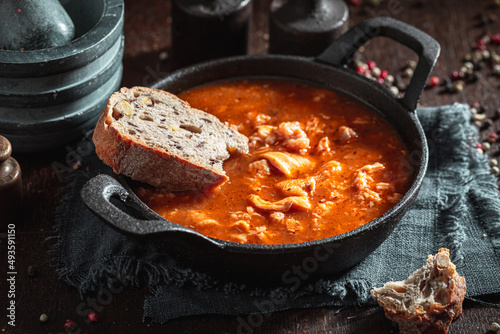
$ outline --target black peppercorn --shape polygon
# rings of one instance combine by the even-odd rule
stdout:
[[[36,267],[34,266],[29,266],[27,270],[28,276],[31,277],[35,277],[37,275],[37,271],[38,271]]]

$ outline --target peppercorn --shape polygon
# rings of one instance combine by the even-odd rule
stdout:
[[[476,71],[473,71],[468,77],[468,82],[469,82],[473,83],[478,81],[482,76],[480,72]]]
[[[483,142],[482,145],[482,149],[485,151],[489,150],[491,147],[490,143],[488,142]]]
[[[472,62],[468,61],[467,61],[462,65],[466,68],[472,70],[474,69],[474,64]]]
[[[76,329],[77,325],[74,321],[70,320],[67,320],[64,325],[65,330],[68,334],[69,333],[73,332],[74,329]]]
[[[159,56],[159,60],[162,61],[166,61],[168,58],[168,53],[165,51],[161,51],[163,52],[160,52]]]
[[[456,92],[462,92],[464,88],[464,84],[463,81],[457,81],[453,86],[453,90]]]
[[[48,317],[47,314],[44,314],[40,315],[39,321],[42,323],[46,323],[48,321]]]
[[[500,44],[500,34],[490,35],[490,40],[492,44]]]
[[[439,77],[435,76],[431,76],[433,77],[430,77],[428,85],[431,87],[434,87],[439,86],[440,82],[440,81]]]
[[[372,70],[376,67],[376,63],[372,60],[371,60],[367,62],[367,65],[370,70]]]
[[[491,119],[487,118],[486,118],[483,123],[482,125],[482,129],[487,129],[492,126],[493,126],[493,121]]]
[[[89,320],[93,322],[97,322],[98,321],[98,317],[97,313],[93,312],[91,313],[89,313],[88,316]]]
[[[488,141],[491,143],[493,143],[497,141],[499,137],[497,133],[494,131],[492,131],[489,135]]]
[[[29,266],[27,269],[28,276],[31,277],[35,277],[37,274],[37,268],[34,266]]]
[[[487,47],[485,44],[478,44],[476,43],[472,45],[472,48],[477,49],[479,51],[485,51]]]
[[[491,322],[490,329],[491,331],[496,332],[500,331],[500,324],[499,324],[495,322],[493,322],[492,324]]]
[[[385,79],[385,82],[389,84],[395,83],[394,82],[395,79],[394,76],[389,74]]]
[[[407,64],[407,68],[409,68],[413,70],[416,68],[417,64],[417,62],[413,60],[409,60]]]
[[[500,64],[495,64],[493,67],[493,74],[497,76],[500,76]]]
[[[477,45],[486,45],[488,44],[490,40],[489,36],[485,35],[486,36],[483,36],[476,41]]]
[[[472,60],[476,62],[478,62],[482,61],[482,52],[480,52],[476,50],[476,51],[473,52],[472,56]]]
[[[491,23],[489,18],[485,15],[483,14],[479,14],[478,18],[479,22],[479,26],[485,26],[490,24]]]
[[[386,80],[385,79],[389,76],[389,74],[387,70],[382,70],[379,76],[379,78]]]
[[[493,158],[491,159],[490,160],[490,166],[491,166],[493,167],[498,166],[498,160]]]
[[[451,80],[458,80],[459,78],[459,73],[458,71],[454,71],[452,72],[451,72],[449,77],[450,77]]]
[[[487,50],[483,50],[482,54],[482,58],[488,60],[486,59],[490,59],[491,55],[491,53]]]
[[[453,91],[453,84],[449,78],[446,78],[444,82],[445,91],[449,92],[450,93],[454,92]]]
[[[392,86],[388,89],[392,92],[391,93],[397,96],[399,95],[399,91],[398,87],[394,86]]]
[[[482,122],[478,120],[477,120],[473,122],[474,125],[479,128],[482,126]]]
[[[381,71],[379,67],[373,67],[375,68],[371,69],[371,74],[376,77],[379,77],[381,75]]]
[[[499,63],[500,61],[500,55],[493,51],[490,54],[490,58],[491,62],[495,64],[495,63]]]
[[[407,77],[411,77],[413,75],[414,71],[412,68],[408,67],[403,71],[403,76]]]
[[[365,68],[361,66],[357,66],[356,68],[356,72],[359,74],[364,74],[366,72]]]
[[[499,167],[495,166],[494,165],[491,169],[491,172],[496,175],[498,175],[500,172],[500,171]]]

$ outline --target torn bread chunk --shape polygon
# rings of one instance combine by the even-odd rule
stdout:
[[[97,154],[102,161],[111,166],[116,173],[123,174],[135,180],[147,183],[156,187],[175,190],[184,190],[214,188],[229,180],[223,169],[223,162],[230,157],[230,153],[248,153],[248,138],[241,134],[212,115],[192,107],[186,102],[167,92],[143,87],[122,88],[111,96],[96,125],[93,137]]]
[[[465,277],[460,277],[454,264],[450,261],[448,249],[441,248],[435,256],[430,255],[422,268],[416,271],[405,281],[389,282],[380,288],[372,288],[371,293],[372,297],[383,307],[386,317],[398,324],[400,333],[411,334],[446,334],[451,323],[455,319],[462,313],[462,305],[466,291]]]

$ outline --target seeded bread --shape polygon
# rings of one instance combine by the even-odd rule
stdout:
[[[449,253],[447,249],[441,248],[435,256],[430,255],[422,268],[416,271],[406,281],[390,282],[386,283],[382,288],[375,288],[371,290],[371,295],[384,309],[386,317],[398,324],[400,333],[413,334],[446,334],[452,321],[462,313],[462,305],[466,291],[466,285],[465,278],[458,275],[455,265],[449,260]]]
[[[167,92],[143,87],[132,88],[122,88],[111,96],[96,125],[93,137],[97,154],[102,161],[111,166],[116,173],[123,174],[135,180],[147,183],[156,187],[175,190],[202,189],[215,187],[229,180],[223,169],[223,162],[233,153],[248,153],[248,138],[241,134],[212,115],[192,107],[186,102]]]

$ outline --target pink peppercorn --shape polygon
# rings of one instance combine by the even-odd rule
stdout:
[[[459,72],[457,71],[452,71],[454,72],[450,73],[450,79],[453,80],[458,80],[459,78]]]
[[[500,34],[490,35],[490,40],[492,44],[500,44]]]
[[[377,81],[379,84],[383,85],[385,81],[384,79],[380,78],[378,78]]]
[[[483,145],[481,143],[477,143],[475,146],[476,149],[483,149]]]
[[[76,324],[75,322],[71,320],[67,320],[64,325],[64,327],[66,331],[66,332],[70,332],[74,329],[76,328]]]
[[[480,106],[481,107],[479,102],[473,102],[471,105],[471,107],[477,109],[475,110],[479,110]]]
[[[367,62],[368,68],[371,70],[375,68],[377,66],[375,62],[371,60]]]
[[[487,140],[491,143],[493,143],[497,141],[499,137],[497,133],[493,131],[489,134],[489,139]]]
[[[365,68],[361,66],[357,66],[356,68],[356,72],[360,74],[364,74],[366,71],[366,69]]]
[[[93,322],[97,322],[98,321],[98,317],[97,313],[93,312],[91,313],[89,313],[88,316],[89,320]]]
[[[389,73],[387,70],[382,70],[384,71],[381,71],[379,78],[384,80],[388,77]]]
[[[479,39],[478,39],[476,43],[479,47],[481,45],[485,45],[487,44],[487,40],[483,38]]]
[[[440,82],[440,81],[439,77],[435,76],[431,76],[433,77],[430,77],[429,82],[429,86],[434,87],[439,86]]]
[[[363,0],[350,0],[350,3],[355,6],[357,6],[361,5],[362,1]]]

